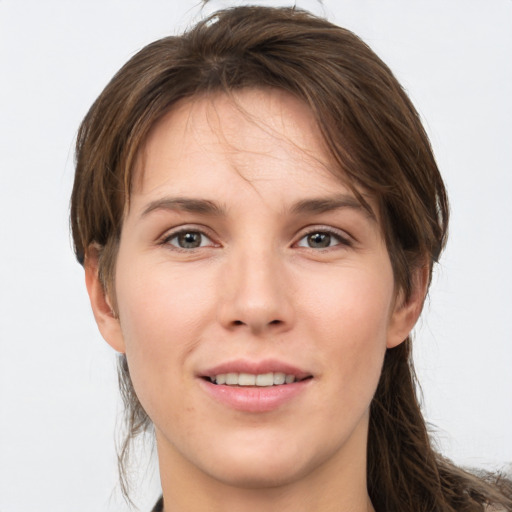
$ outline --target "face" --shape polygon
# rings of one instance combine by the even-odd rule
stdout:
[[[198,97],[182,102],[155,126],[140,157],[130,205],[124,220],[116,267],[115,286],[118,318],[98,319],[103,335],[118,350],[126,353],[133,383],[141,403],[155,425],[161,463],[233,485],[263,486],[298,481],[315,472],[364,467],[369,406],[377,385],[386,348],[405,339],[413,322],[396,299],[393,275],[374,202],[368,198],[373,214],[361,207],[348,187],[339,179],[309,110],[298,100],[277,90],[244,90],[232,97]]]

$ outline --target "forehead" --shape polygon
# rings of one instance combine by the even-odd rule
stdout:
[[[309,108],[305,104],[288,93],[275,89],[246,89],[228,94],[222,93],[195,96],[178,102],[151,130],[141,151],[135,170],[135,185],[139,186],[151,178],[147,173],[158,165],[167,164],[171,167],[173,163],[185,155],[197,158],[201,155],[207,155],[212,163],[220,158],[229,159],[241,172],[252,155],[270,158],[286,157],[297,160],[308,158],[317,160],[320,165],[327,168],[328,160],[326,148]],[[261,168],[261,176],[272,170]]]
[[[256,187],[261,195],[272,194],[279,188],[283,199],[294,194],[327,195],[334,188],[344,193],[352,193],[343,173],[330,154],[312,113],[307,105],[289,93],[276,89],[245,89],[228,94],[222,93],[192,97],[178,103],[151,130],[139,155],[133,181],[132,196],[158,195],[159,191],[172,189],[174,195],[189,194],[192,188],[198,193],[214,196],[229,190],[235,192],[243,186]]]

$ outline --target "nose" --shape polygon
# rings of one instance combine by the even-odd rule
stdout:
[[[293,285],[287,277],[285,266],[278,254],[273,254],[271,250],[233,255],[226,264],[220,285],[222,289],[218,312],[220,321],[224,328],[231,330],[245,330],[256,336],[281,333],[290,329],[294,321],[294,310],[292,301]]]

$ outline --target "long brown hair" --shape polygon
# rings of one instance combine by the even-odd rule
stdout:
[[[379,204],[385,238],[398,288],[407,296],[411,291],[413,270],[426,261],[431,271],[445,244],[449,212],[446,194],[429,142],[416,110],[388,67],[355,34],[299,9],[243,7],[217,12],[181,36],[161,39],[140,50],[113,78],[91,108],[80,127],[76,148],[76,173],[71,204],[71,220],[76,256],[82,265],[91,243],[100,248],[100,277],[106,292],[114,298],[114,269],[123,215],[129,201],[134,163],[150,129],[181,98],[253,87],[274,87],[291,93],[309,106],[340,172],[338,177],[350,186],[364,204],[359,188],[374,196]],[[369,494],[376,511],[476,511],[491,503],[512,508],[512,488],[506,479],[495,485],[453,466],[433,450],[416,395],[416,382],[411,356],[411,339],[387,351],[378,388],[371,405],[367,470]],[[122,468],[127,458],[131,439],[152,426],[132,387],[127,360],[121,355],[119,367],[120,385],[125,404],[128,433],[119,453],[123,490],[127,490]]]

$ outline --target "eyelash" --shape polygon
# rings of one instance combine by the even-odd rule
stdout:
[[[307,249],[318,250],[327,250],[333,247],[339,246],[352,247],[353,243],[352,242],[347,235],[344,235],[337,230],[331,228],[325,227],[316,227],[311,229],[304,233],[298,241],[293,245],[298,245],[300,241],[312,235],[320,234],[321,235],[328,235],[336,239],[338,243],[324,247],[320,248],[316,248],[305,246],[299,246]]]
[[[344,236],[338,231],[331,228],[323,227],[313,228],[302,234],[302,236],[292,245],[318,251],[327,250],[333,247],[339,246],[352,247],[353,243],[348,236]],[[160,243],[163,245],[171,245],[173,249],[178,251],[189,252],[205,247],[217,247],[220,245],[214,243],[209,235],[200,229],[188,228],[184,228],[173,232],[164,237]],[[181,235],[186,235],[188,234],[197,234],[209,240],[212,243],[207,245],[202,245],[204,240],[203,239],[198,247],[180,247],[170,242]],[[299,245],[301,241],[312,235],[318,235],[327,235],[336,239],[338,243],[324,247],[310,247],[303,245]]]
[[[196,249],[204,247],[212,247],[219,246],[212,241],[210,236],[200,229],[195,228],[183,228],[173,232],[164,237],[161,242],[161,245],[171,245],[174,250],[186,252],[190,252]],[[198,247],[194,247],[190,248],[180,247],[177,245],[171,244],[171,240],[175,239],[181,235],[185,235],[188,234],[198,234],[207,239],[211,242],[211,245],[205,246],[201,243]]]

